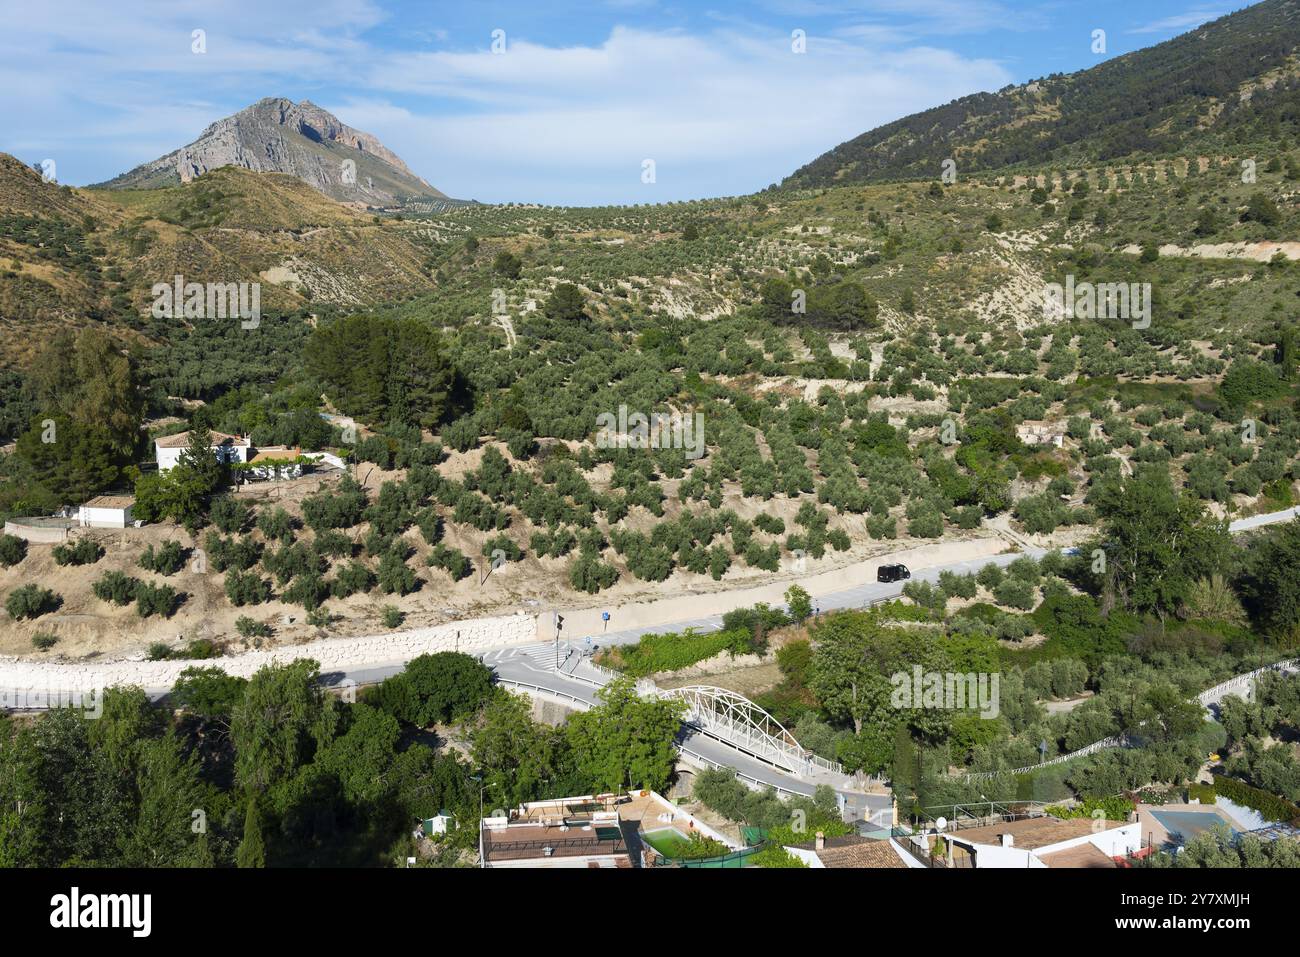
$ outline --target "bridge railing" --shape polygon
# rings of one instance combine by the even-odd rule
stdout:
[[[797,791],[773,783],[762,781],[731,766],[723,764],[707,757],[683,745],[678,745],[678,751],[689,760],[704,767],[729,771],[739,780],[754,790],[761,791],[769,789],[783,795],[805,797],[811,796],[809,792]]]
[[[808,774],[816,769],[831,774],[847,774],[839,764],[803,748],[794,737],[762,708],[743,696],[729,690],[704,686],[688,686],[661,692],[665,696],[685,701],[688,707],[688,720],[700,730],[767,762],[799,775]]]

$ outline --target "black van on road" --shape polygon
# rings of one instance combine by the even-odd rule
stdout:
[[[877,574],[877,581],[881,583],[891,583],[912,578],[910,571],[904,564],[888,564],[879,566]]]

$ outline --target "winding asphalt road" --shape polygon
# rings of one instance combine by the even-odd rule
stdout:
[[[496,671],[500,681],[581,707],[592,705],[598,684],[578,676],[579,661],[598,647],[634,642],[646,633],[692,629],[704,633],[722,628],[721,614],[650,627],[579,636],[559,642],[543,642],[489,649],[478,656]],[[698,765],[728,766],[751,783],[770,786],[786,793],[811,794],[815,786],[711,737],[687,728],[679,743],[685,759]],[[814,603],[817,612],[869,606],[901,596],[902,584],[866,582],[856,587],[818,597]],[[1024,554],[1042,556],[1044,548],[1024,551],[915,570],[912,580],[937,582],[941,572],[972,573],[990,562],[1004,566]],[[321,678],[328,684],[373,684],[401,671],[405,663],[385,663],[328,673]],[[858,819],[888,813],[890,797],[836,787],[848,811]],[[1300,514],[1300,507],[1230,522],[1229,531],[1236,533],[1290,520]],[[170,689],[146,689],[152,699],[161,697]],[[557,653],[561,668],[556,670]]]
[[[594,702],[598,683],[582,677],[582,660],[599,647],[632,643],[645,634],[690,629],[705,633],[722,628],[721,614],[654,626],[488,650],[478,656],[497,673],[500,682],[567,703],[575,707],[589,707]],[[815,785],[753,757],[717,739],[687,728],[679,745],[687,762],[733,768],[741,779],[788,793],[812,795]],[[817,612],[870,606],[902,595],[902,583],[867,582],[849,589],[820,596],[814,603]],[[990,562],[1004,567],[1023,555],[1042,557],[1046,549],[1028,550],[915,570],[912,580],[936,583],[942,572],[974,573]],[[848,787],[835,787],[848,813],[855,818],[887,819],[892,799],[883,795],[868,795]],[[1293,519],[1300,514],[1300,507],[1230,522],[1229,532],[1238,533]],[[328,677],[368,684],[401,671],[402,664],[353,670]]]

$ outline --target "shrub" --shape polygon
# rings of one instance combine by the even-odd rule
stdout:
[[[867,517],[866,525],[868,534],[874,539],[897,539],[897,521],[893,516],[887,515]]]
[[[374,573],[365,565],[357,560],[338,569],[335,577],[331,585],[331,594],[337,598],[345,598],[359,592],[368,592],[374,587],[376,580]]]
[[[919,512],[908,523],[908,534],[913,537],[920,538],[937,538],[943,535],[943,516],[936,511],[926,509]]]
[[[812,615],[813,607],[809,593],[798,585],[791,585],[785,593],[786,604],[791,618],[796,622],[803,622]]]
[[[251,515],[251,509],[247,503],[231,496],[219,496],[212,501],[209,511],[209,517],[215,526],[223,532],[230,534],[243,532],[248,525]]]
[[[1021,556],[1012,561],[1007,568],[1008,575],[1025,582],[1036,585],[1041,580],[1041,572],[1038,561],[1029,556]]]
[[[316,570],[309,570],[295,577],[291,584],[283,590],[281,597],[284,601],[299,604],[308,611],[316,610],[330,593],[330,587]]]
[[[307,624],[313,627],[322,628],[328,627],[335,618],[323,605],[308,610],[306,617]]]
[[[156,586],[150,583],[138,582],[135,592],[137,614],[143,619],[156,614],[169,619],[174,613],[182,598],[175,589],[167,585]]]
[[[27,551],[27,544],[25,540],[16,536],[5,534],[0,534],[0,565],[10,567],[17,564],[23,560]]]
[[[482,548],[482,555],[494,560],[500,557],[507,561],[517,561],[523,557],[523,551],[509,536],[502,534],[487,539]]]
[[[322,559],[302,541],[291,544],[284,544],[278,550],[268,551],[264,554],[262,562],[264,568],[270,573],[274,574],[279,585],[284,586],[292,579],[312,573],[319,573],[322,569]]]
[[[1266,819],[1272,821],[1290,821],[1300,818],[1300,807],[1276,795],[1225,775],[1219,775],[1214,778],[1214,790],[1228,799],[1257,811]]]
[[[33,619],[57,609],[61,603],[61,599],[53,591],[41,588],[33,584],[28,584],[15,589],[6,598],[5,609],[13,619],[18,620],[25,618]]]
[[[982,586],[990,591],[994,589],[1003,581],[1004,575],[1003,569],[999,566],[993,563],[988,563],[980,569],[976,576],[977,582]]]
[[[234,606],[239,607],[250,604],[259,604],[270,599],[271,591],[270,582],[253,571],[230,570],[225,577],[224,588],[226,595]]]
[[[236,629],[243,638],[260,638],[269,637],[274,633],[268,624],[254,620],[250,617],[241,615],[236,621]]]
[[[104,549],[95,542],[89,539],[81,539],[71,546],[61,544],[54,547],[51,555],[59,566],[72,565],[77,566],[96,563],[104,554]]]
[[[92,592],[98,598],[105,601],[110,601],[120,606],[125,606],[134,600],[136,587],[139,583],[137,579],[130,577],[119,571],[108,571],[101,578],[92,584]]]
[[[449,573],[453,581],[457,581],[469,575],[472,567],[470,560],[458,550],[439,543],[433,547],[428,557],[428,564],[433,567],[441,568]]]
[[[192,641],[183,648],[173,652],[173,657],[182,660],[204,660],[218,657],[222,652],[222,648],[209,639],[199,638]]]
[[[941,571],[939,578],[938,586],[947,598],[955,598],[972,599],[976,596],[978,589],[978,584],[974,575],[970,574],[961,575],[950,571]]]
[[[214,571],[223,572],[228,569],[245,570],[250,568],[259,561],[263,552],[263,545],[247,536],[241,539],[226,539],[212,531],[203,538],[207,559]]]
[[[1019,578],[1007,578],[992,590],[996,602],[1000,605],[1026,610],[1033,609],[1035,602],[1035,591],[1034,586]]]
[[[404,613],[394,605],[387,605],[383,607],[381,614],[381,620],[386,628],[393,629],[399,628],[405,619]]]
[[[943,590],[926,581],[913,580],[905,583],[903,590],[903,594],[921,607],[929,609],[942,615],[946,607],[947,597]]]
[[[351,557],[353,549],[353,541],[344,533],[337,530],[327,529],[316,534],[311,546],[317,557],[325,557],[338,558]]]
[[[345,476],[339,483],[335,491],[307,497],[302,504],[304,522],[316,532],[327,528],[351,528],[360,522],[367,503],[367,495],[364,489],[349,476]]]
[[[611,565],[602,561],[593,553],[585,552],[570,566],[569,580],[572,587],[589,594],[594,594],[616,583],[619,577],[618,570]]]
[[[146,569],[165,576],[173,575],[180,570],[183,564],[183,549],[178,541],[169,540],[161,544],[157,549],[151,544],[146,548],[139,561],[139,566]]]
[[[32,646],[39,651],[45,651],[54,646],[58,640],[57,636],[49,632],[42,631],[35,634],[31,640]]]
[[[480,435],[478,426],[472,416],[464,416],[446,426],[441,434],[444,442],[461,452],[465,452],[476,445]]]
[[[1136,808],[1132,801],[1120,796],[1111,796],[1102,798],[1089,798],[1071,807],[1059,805],[1051,805],[1044,808],[1045,812],[1060,819],[1092,818],[1096,812],[1100,811],[1103,818],[1110,821],[1127,821],[1130,813]]]
[[[422,536],[428,544],[435,545],[441,541],[443,532],[443,520],[433,508],[429,508],[420,515],[417,522]]]
[[[784,610],[769,607],[766,603],[759,603],[752,607],[736,609],[723,615],[723,631],[745,636],[742,640],[732,644],[737,653],[751,652],[761,654],[767,650],[767,632],[791,623]]]
[[[751,638],[749,632],[743,629],[699,634],[688,628],[685,632],[643,635],[636,643],[615,646],[600,655],[601,663],[636,677],[643,677],[659,672],[677,671],[714,656],[723,651],[745,646]]]
[[[265,512],[258,517],[257,526],[268,541],[275,540],[282,542],[288,542],[293,540],[295,522],[288,512],[282,508],[278,507],[270,512]]]
[[[380,590],[387,594],[395,593],[399,595],[404,595],[416,589],[416,578],[414,572],[405,562],[405,547],[400,544],[385,553],[379,563],[377,577]]]

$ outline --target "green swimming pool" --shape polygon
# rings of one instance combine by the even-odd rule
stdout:
[[[689,836],[679,829],[672,826],[668,826],[641,833],[641,841],[665,857],[674,859],[691,847],[691,841]]]

